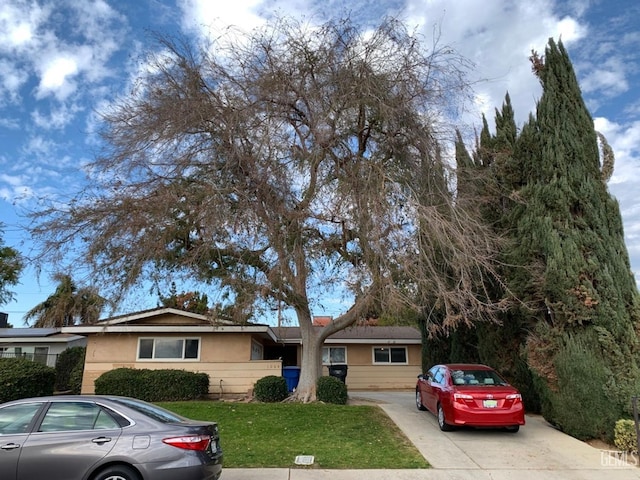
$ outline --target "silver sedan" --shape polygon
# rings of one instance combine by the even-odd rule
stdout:
[[[217,423],[192,421],[152,404],[125,397],[80,395],[43,397],[16,400],[0,405],[0,480],[32,480],[38,478],[53,480],[189,480],[218,480],[222,469],[222,456]]]

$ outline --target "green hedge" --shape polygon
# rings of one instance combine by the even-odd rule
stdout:
[[[555,371],[557,375],[557,387],[553,389],[546,387],[541,388],[543,401],[542,413],[546,420],[568,434],[581,440],[599,438],[609,441],[613,440],[613,428],[616,422],[622,415],[621,406],[614,403],[606,387],[612,375],[605,362],[602,353],[587,334],[566,337],[555,358]]]
[[[12,400],[53,394],[56,375],[55,369],[32,361],[20,358],[0,358],[0,403]]]
[[[347,403],[348,398],[347,385],[337,378],[330,376],[323,376],[318,379],[317,384],[317,399],[322,402],[343,405]]]
[[[254,395],[256,399],[262,402],[270,402],[270,403],[282,401],[287,398],[289,394],[287,384],[284,377],[271,375],[258,379],[254,386]]]
[[[204,373],[195,373],[182,370],[164,369],[159,370],[120,368],[106,372],[95,380],[95,394],[106,394],[132,397],[151,402],[193,400],[208,394],[209,384],[209,376]]]
[[[55,390],[59,392],[64,392],[68,391],[75,394],[79,394],[81,385],[86,349],[85,347],[73,347],[65,350],[58,356],[56,363],[56,377]],[[79,373],[79,382],[78,380]]]

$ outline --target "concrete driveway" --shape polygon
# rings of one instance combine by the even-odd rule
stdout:
[[[434,469],[450,471],[452,478],[467,478],[467,474],[473,474],[468,478],[507,479],[578,479],[582,480],[599,479],[615,480],[640,479],[640,468],[635,465],[637,458],[628,458],[629,462],[606,451],[600,450],[560,432],[548,424],[542,417],[528,415],[524,426],[515,434],[497,430],[462,429],[451,432],[441,432],[438,427],[436,417],[430,413],[416,410],[414,392],[354,392],[351,396],[377,402],[412,441]]]
[[[606,451],[599,450],[558,431],[548,424],[540,416],[526,416],[527,424],[516,434],[500,431],[463,429],[445,433],[439,430],[436,419],[431,413],[418,411],[415,405],[413,392],[349,392],[350,398],[377,403],[416,446],[433,468],[418,470],[338,470],[300,469],[223,469],[223,480],[363,480],[396,480],[511,480],[515,478],[524,480],[640,480],[640,468],[634,458],[628,463]]]

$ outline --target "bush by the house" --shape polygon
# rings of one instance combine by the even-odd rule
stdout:
[[[73,347],[65,350],[59,354],[56,363],[56,377],[55,390],[59,392],[64,392],[68,391],[79,395],[86,350],[86,347]],[[80,383],[77,382],[78,368],[80,372]],[[72,380],[73,375],[75,375],[75,384]]]
[[[323,376],[318,379],[317,384],[317,399],[322,402],[343,405],[347,403],[348,397],[347,386],[340,379],[330,376]]]
[[[283,377],[270,375],[259,379],[255,382],[254,391],[254,395],[256,399],[262,402],[279,402],[287,398],[289,393],[286,381]]]
[[[198,373],[181,370],[165,369],[157,370],[121,368],[106,372],[95,380],[95,394],[106,394],[128,396],[151,402],[166,401],[180,401],[197,399],[207,394],[209,386],[209,376],[204,373]]]
[[[616,422],[614,430],[614,443],[616,447],[622,451],[630,452],[634,452],[638,450],[638,446],[636,432],[635,423],[633,420],[625,419],[621,419]]]
[[[80,394],[81,392],[83,375],[84,371],[84,362],[78,364],[74,366],[70,374],[69,383],[69,391],[73,394]]]
[[[600,438],[609,442],[613,441],[612,428],[620,417],[619,405],[612,404],[611,399],[608,395],[598,395],[593,392],[602,391],[603,385],[610,385],[610,372],[603,362],[601,350],[598,345],[598,339],[589,333],[581,333],[565,337],[561,340],[556,340],[560,346],[555,358],[555,371],[557,375],[557,383],[563,387],[555,390],[541,384],[542,412],[545,419],[566,433],[581,440]],[[575,398],[580,398],[580,412],[576,413]]]
[[[12,400],[30,397],[48,395],[53,394],[56,375],[55,369],[39,363],[20,358],[0,358],[0,403]]]

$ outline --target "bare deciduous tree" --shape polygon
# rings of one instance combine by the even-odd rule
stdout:
[[[362,31],[348,19],[314,27],[284,19],[242,38],[230,36],[196,51],[186,43],[160,38],[164,51],[151,58],[149,74],[140,79],[136,89],[105,113],[107,150],[92,166],[93,188],[80,194],[68,209],[54,208],[41,212],[34,233],[44,240],[44,248],[64,254],[64,247],[80,244],[83,258],[114,285],[129,287],[149,275],[174,269],[186,270],[231,292],[242,319],[257,305],[284,305],[294,311],[302,333],[303,355],[297,398],[304,401],[315,400],[315,383],[321,372],[321,350],[324,339],[372,311],[415,307],[418,290],[424,298],[436,299],[446,321],[452,325],[487,307],[484,297],[475,293],[479,273],[491,275],[492,239],[455,199],[443,180],[433,183],[433,175],[444,175],[448,167],[439,154],[440,121],[466,90],[464,80],[465,62],[448,49],[428,49],[397,20],[385,20],[377,29]],[[323,294],[337,286],[350,293],[354,303],[324,328],[312,327],[312,310],[318,308]]]

